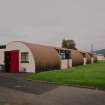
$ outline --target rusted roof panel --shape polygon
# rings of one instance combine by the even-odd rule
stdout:
[[[47,46],[46,46],[35,44],[23,42],[26,46],[27,45],[32,52],[33,56],[35,60],[36,70],[36,72],[39,72],[49,70],[56,69],[60,69],[60,62],[61,64],[59,56],[57,52],[54,48]]]

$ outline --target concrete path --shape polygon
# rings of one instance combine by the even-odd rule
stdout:
[[[30,93],[19,91],[7,88],[1,87],[0,88],[0,105],[104,105],[105,103],[105,92],[101,91],[86,89],[70,87],[62,86],[60,87],[59,87],[51,91],[38,95]]]
[[[5,75],[0,74],[0,105],[104,105],[105,103],[105,92],[103,91],[89,89],[79,88],[64,86],[57,86],[52,84],[48,84],[43,82],[43,83],[35,81],[35,82],[26,81],[20,78],[21,76],[16,78],[16,76],[10,76],[3,74]]]

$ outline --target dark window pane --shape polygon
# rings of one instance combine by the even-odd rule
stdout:
[[[28,63],[29,61],[29,56],[28,52],[22,52],[21,55],[21,62],[24,63]]]

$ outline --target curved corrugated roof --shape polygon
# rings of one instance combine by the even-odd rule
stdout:
[[[83,62],[83,57],[81,53],[77,50],[71,50],[71,54],[72,62],[73,66],[78,65],[82,65],[84,61]]]
[[[80,51],[81,54],[82,52],[83,57],[85,53],[85,57],[87,58],[87,64],[90,64],[91,63],[91,59],[92,53],[87,52],[83,51]]]
[[[59,56],[57,52],[54,48],[47,46],[46,46],[35,44],[23,42],[24,44],[28,46],[32,53],[34,57],[36,64],[35,63],[36,67],[36,72],[44,71],[45,69],[45,71],[48,70],[56,69],[60,69],[60,61]]]

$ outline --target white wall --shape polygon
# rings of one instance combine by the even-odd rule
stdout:
[[[26,70],[26,72],[35,72],[35,61],[32,54],[30,50],[26,45],[21,42],[11,42],[13,43],[9,43],[7,46],[6,51],[17,50],[19,50],[19,72],[23,72],[24,67]],[[29,54],[29,63],[21,63],[21,52],[28,52]]]
[[[97,59],[100,60],[105,60],[105,57],[102,55],[97,55]]]
[[[72,59],[67,60],[66,58],[65,60],[61,60],[61,69],[67,69],[72,67]]]
[[[4,65],[4,53],[5,49],[0,49],[0,70],[3,70],[2,65]]]
[[[69,68],[73,67],[72,66],[72,59],[69,59]]]
[[[94,58],[92,56],[91,58],[91,64],[95,63],[94,62]]]
[[[4,49],[0,49],[0,65],[4,65],[4,52],[5,50]]]
[[[86,65],[87,63],[87,58],[84,57],[83,59],[84,61],[83,65]]]
[[[61,69],[67,69],[68,68],[67,64],[67,60],[61,60]]]

